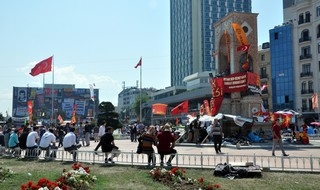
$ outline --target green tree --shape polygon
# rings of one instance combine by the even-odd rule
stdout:
[[[138,95],[135,100],[134,104],[133,105],[133,109],[137,116],[137,120],[138,119],[140,118],[140,95]],[[142,105],[150,100],[150,97],[146,94],[141,94],[141,105]],[[143,118],[144,116],[143,114],[141,118]]]
[[[105,121],[107,122],[107,126],[110,126],[114,128],[115,129],[121,128],[122,126],[119,120],[119,115],[116,111],[115,113],[115,108],[113,104],[110,102],[101,102],[99,105],[98,110],[99,108],[99,113],[97,117],[98,119],[97,124],[100,125]]]

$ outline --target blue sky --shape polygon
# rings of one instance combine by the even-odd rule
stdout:
[[[170,86],[170,9],[169,0],[123,0],[119,1],[103,0],[72,0],[64,1],[60,0],[52,1],[35,0],[25,1],[21,0],[11,1],[0,1],[0,20],[1,24],[0,47],[1,80],[0,91],[0,113],[12,112],[12,87],[43,87],[43,74],[33,77],[29,73],[36,63],[52,55],[54,56],[54,78],[53,72],[45,73],[44,82],[51,84],[53,77],[55,84],[75,84],[77,88],[89,88],[89,84],[95,83],[100,92],[100,101],[110,101],[117,107],[117,95],[121,91],[124,81],[126,87],[135,86],[140,78],[140,69],[133,69],[142,55],[142,86],[160,89]],[[269,40],[269,29],[282,23],[283,18],[282,11],[282,1],[278,0],[252,0],[252,13],[258,13],[258,37],[259,45]]]

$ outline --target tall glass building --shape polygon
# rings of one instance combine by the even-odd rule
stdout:
[[[185,77],[198,72],[211,71],[216,69],[214,57],[215,52],[214,25],[217,21],[225,16],[230,12],[242,12],[251,13],[251,0],[170,0],[171,42],[171,86],[183,86],[187,85],[182,81]]]
[[[274,28],[269,31],[270,35],[270,49],[271,65],[272,87],[272,94],[273,110],[291,109],[295,110],[295,91],[294,72],[293,39],[293,33],[292,35],[293,24],[289,23]]]

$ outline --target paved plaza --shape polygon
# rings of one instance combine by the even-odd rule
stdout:
[[[270,142],[254,144],[250,146],[242,146],[238,150],[235,145],[227,145],[222,147],[222,151],[224,154],[235,155],[248,155],[267,156],[271,156],[272,142],[271,140]],[[284,144],[284,148],[287,154],[291,156],[297,156],[301,157],[313,155],[311,156],[315,157],[320,157],[320,140],[310,140],[310,145],[304,145]],[[197,145],[193,143],[179,143],[175,149],[181,154],[215,154],[213,144],[209,144]],[[125,139],[116,139],[115,143],[121,151],[126,152],[131,152],[131,151],[135,152],[138,144],[137,142],[133,142],[129,139],[123,138]],[[97,142],[91,141],[90,147],[81,147],[80,150],[89,150],[93,151],[97,144]],[[275,153],[277,156],[281,156],[281,152],[278,145]],[[155,150],[157,152],[156,147]]]

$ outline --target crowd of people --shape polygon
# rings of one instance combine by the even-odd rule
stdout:
[[[60,148],[72,154],[73,161],[77,162],[77,151],[80,147],[85,146],[89,147],[91,139],[98,143],[92,150],[97,154],[99,154],[98,150],[101,148],[101,152],[105,154],[105,163],[114,163],[114,158],[120,154],[119,147],[115,145],[114,132],[114,128],[103,122],[100,126],[96,125],[92,125],[87,121],[83,123],[73,124],[67,123],[63,126],[59,124],[49,126],[39,125],[26,123],[20,127],[10,127],[8,121],[4,126],[0,126],[0,145],[4,146],[7,152],[14,156],[21,157],[21,150],[25,150],[24,158],[31,158],[38,157],[43,150],[46,159],[56,159],[56,151]],[[169,167],[177,152],[175,148],[176,142],[183,136],[184,142],[195,143],[200,143],[206,140],[214,144],[214,151],[218,154],[222,154],[221,147],[223,137],[222,126],[217,118],[213,122],[203,123],[199,121],[199,115],[187,125],[183,127],[183,134],[178,135],[177,131],[181,131],[178,126],[175,126],[168,122],[162,125],[145,125],[141,122],[136,122],[129,126],[130,142],[138,142],[137,153],[148,155],[148,165],[156,165],[156,152],[154,148],[156,148],[160,158],[160,166],[168,165]],[[279,119],[277,119],[271,127],[273,141],[272,152],[272,156],[275,156],[276,147],[278,144],[283,156],[288,156],[284,150]],[[302,125],[300,130],[306,132],[306,125]],[[167,160],[165,160],[165,155],[169,155]]]
[[[15,157],[21,157],[21,150],[25,150],[24,158],[36,158],[40,155],[41,151],[45,151],[45,159],[56,159],[56,152],[60,147],[74,155],[73,156],[73,160],[76,161],[77,157],[77,150],[82,146],[90,146],[91,137],[93,133],[97,127],[93,127],[87,120],[84,124],[81,121],[77,124],[73,123],[73,124],[68,123],[64,126],[60,124],[54,125],[43,125],[31,124],[27,123],[19,127],[13,126],[8,122],[2,127],[0,127],[0,133],[3,138],[4,139],[0,139],[0,145],[4,146],[8,153]],[[98,141],[98,137],[96,137],[94,141]]]

